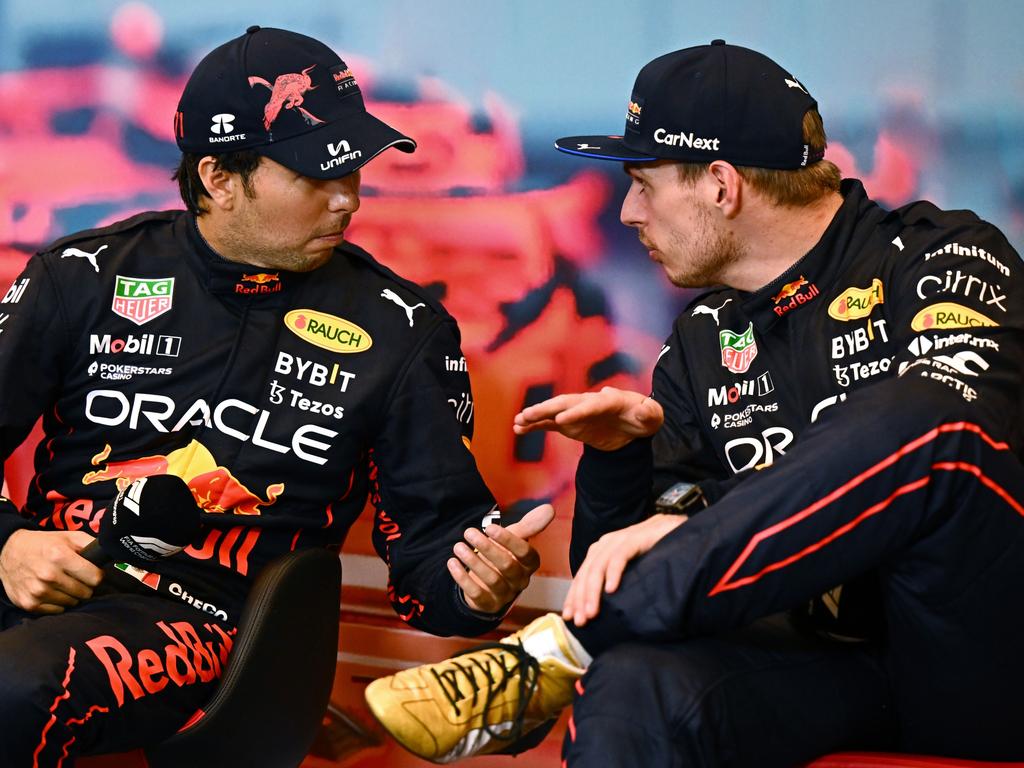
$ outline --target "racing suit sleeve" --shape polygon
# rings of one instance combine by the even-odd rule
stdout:
[[[412,356],[390,396],[384,420],[373,445],[371,460],[371,499],[376,509],[373,539],[375,549],[389,567],[388,597],[399,616],[415,627],[437,635],[474,636],[495,628],[504,614],[486,615],[470,610],[445,565],[468,527],[481,527],[486,516],[497,507],[478,470],[470,448],[473,423],[473,405],[468,372],[448,370],[444,360],[462,360],[457,328],[452,318],[441,318]]]
[[[60,354],[67,341],[62,309],[47,268],[39,255],[29,261],[26,267],[6,292],[0,305],[0,459],[6,460],[28,435],[39,416],[54,402],[61,378]],[[13,502],[4,498],[0,503],[0,549],[13,531],[31,526],[30,522],[21,516]]]
[[[1024,264],[1000,231],[966,212],[960,213],[961,225],[940,232],[917,245],[907,242],[908,253],[892,283],[895,293],[889,315],[898,350],[892,365],[900,377],[921,377],[946,384],[948,397],[968,402],[980,425],[996,437],[1007,440],[1019,457],[1024,449],[1022,398],[1024,379]]]
[[[574,574],[582,563],[590,546],[604,534],[636,523],[654,514],[657,497],[678,483],[707,485],[710,493],[720,496],[715,478],[726,478],[712,448],[706,444],[697,420],[697,413],[682,351],[682,340],[677,328],[667,342],[653,374],[653,398],[663,407],[666,421],[652,438],[635,440],[618,450],[604,451],[585,446],[576,475],[576,501],[570,548],[570,567]]]
[[[999,490],[979,498],[998,512],[990,519],[1015,523],[1020,505],[1006,488],[1019,483],[1023,451],[1021,394],[1024,388],[1024,266],[998,230],[965,214],[957,226],[912,231],[903,238],[905,252],[885,272],[885,314],[897,352],[891,363],[896,372],[852,392],[844,403],[833,405],[770,467],[752,474],[705,513],[673,531],[633,564],[617,594],[606,598],[617,620],[602,625],[620,633],[613,640],[710,634],[736,628],[758,618],[792,608],[875,569],[906,562],[908,547],[932,541],[929,557],[909,557],[909,568],[936,561],[954,581],[978,562],[1000,561],[999,539],[958,539],[964,551],[935,533],[961,501],[954,494],[984,488]],[[656,606],[658,610],[636,611],[635,605]]]

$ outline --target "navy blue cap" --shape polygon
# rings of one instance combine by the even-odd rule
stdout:
[[[800,168],[821,160],[824,152],[813,153],[803,139],[803,117],[818,105],[803,85],[771,59],[750,49],[715,40],[709,45],[692,47],[666,54],[648,63],[638,74],[627,108],[624,135],[590,135],[559,138],[554,145],[565,153],[607,160],[646,162],[661,159],[703,163],[718,159],[742,166],[782,169]]]
[[[367,112],[356,78],[344,61],[326,45],[312,38],[285,30],[252,26],[241,36],[213,50],[196,67],[185,86],[175,118],[175,137],[181,151],[206,155],[251,149],[303,175],[319,179],[336,178],[351,173],[392,145],[406,152],[414,151],[417,143]]]

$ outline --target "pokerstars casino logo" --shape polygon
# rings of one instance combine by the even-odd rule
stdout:
[[[336,316],[310,309],[297,309],[286,313],[284,320],[285,326],[302,340],[324,349],[343,354],[364,352],[369,349],[373,343],[370,334],[356,324]]]
[[[111,309],[116,314],[140,326],[169,311],[172,307],[174,278],[157,278],[153,279],[128,277],[117,275]]]
[[[746,330],[739,333],[726,329],[719,332],[722,365],[734,373],[741,374],[746,372],[757,355],[757,347],[754,338],[752,321]]]

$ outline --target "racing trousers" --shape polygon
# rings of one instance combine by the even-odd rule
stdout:
[[[33,615],[0,602],[0,765],[16,768],[70,767],[78,755],[121,752],[162,741],[182,728],[212,696],[229,656],[236,628],[188,605],[157,596],[117,591],[108,567],[107,577],[92,598],[58,615]]]
[[[850,397],[845,414],[824,415],[782,459],[748,479],[669,534],[627,568],[617,592],[603,596],[600,615],[583,627],[569,628],[596,659],[580,682],[563,754],[569,766],[791,766],[840,749],[892,750],[989,760],[1023,760],[1024,615],[1019,602],[1024,587],[1024,467],[1007,444],[992,437],[973,408],[930,388],[896,406],[867,389]],[[842,643],[798,632],[777,615],[873,569],[879,578],[886,629],[878,642]],[[857,435],[849,431],[850,414],[856,414]]]

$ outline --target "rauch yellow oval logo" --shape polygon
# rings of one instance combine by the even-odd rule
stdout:
[[[914,331],[941,330],[980,327],[997,327],[998,323],[972,309],[953,302],[943,302],[928,306],[918,312],[912,320],[911,327]]]
[[[287,328],[306,342],[328,350],[340,353],[356,353],[368,350],[372,345],[372,338],[366,331],[357,325],[336,316],[310,309],[295,309],[285,315],[284,322]]]

